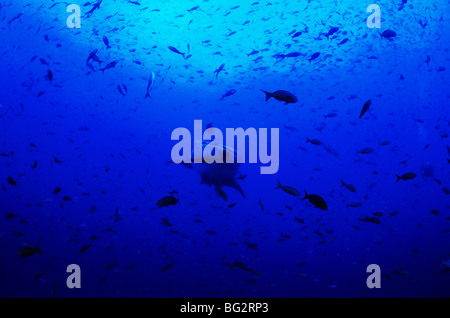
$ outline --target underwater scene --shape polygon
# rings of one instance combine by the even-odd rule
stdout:
[[[450,76],[449,0],[341,1],[319,0],[186,1],[149,0],[0,0],[0,297],[286,298],[325,297],[450,297]]]

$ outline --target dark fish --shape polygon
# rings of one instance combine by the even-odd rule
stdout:
[[[237,92],[236,91],[235,89],[232,89],[228,91],[223,95],[222,96],[221,100],[222,100],[226,97],[228,97],[233,95]]]
[[[332,35],[339,31],[339,27],[332,27],[328,32],[326,35],[327,38]]]
[[[33,170],[37,168],[37,164],[38,164],[37,160],[35,160],[33,165],[29,167],[33,168],[31,169]]]
[[[323,233],[318,230],[314,230],[314,233],[318,235],[323,238],[324,237]]]
[[[369,154],[374,152],[374,149],[372,148],[364,148],[362,149],[357,151],[357,153],[362,154]]]
[[[98,0],[97,3],[94,4],[90,11],[86,13],[86,17],[90,17],[93,13],[95,10],[99,9],[101,4],[103,0]]]
[[[111,48],[110,44],[109,46],[109,41],[107,37],[105,36],[103,36],[102,39],[104,43],[107,47],[107,49]]]
[[[167,48],[171,51],[175,53],[183,56],[184,59],[185,57],[185,53],[181,53],[179,50],[172,46],[170,46]]]
[[[315,194],[309,195],[307,193],[305,189],[305,196],[303,199],[303,200],[308,199],[310,203],[311,203],[317,208],[324,210],[328,210],[327,204],[323,198]]]
[[[82,253],[86,251],[87,251],[87,249],[93,245],[91,243],[87,245],[85,245],[81,247],[79,252]]]
[[[250,268],[244,263],[242,262],[238,262],[240,261],[235,260],[235,263],[232,265],[238,268],[240,268],[246,271],[249,271]]]
[[[50,84],[51,83],[53,78],[53,74],[51,70],[49,70],[48,69],[47,74],[45,77],[48,81],[49,79]]]
[[[179,201],[179,200],[172,196],[166,196],[162,198],[156,203],[159,207],[166,207],[172,205],[176,205]]]
[[[305,142],[309,143],[308,142],[314,145],[321,146],[322,144],[322,142],[320,140],[316,139],[310,139],[307,137],[306,136],[307,141]]]
[[[341,187],[345,187],[350,191],[355,193],[356,191],[355,187],[354,186],[350,184],[346,184],[342,179],[341,182]]]
[[[8,23],[9,27],[10,26],[12,22],[20,18],[23,14],[24,13],[19,13],[13,17]]]
[[[115,68],[116,64],[117,66],[118,60],[115,61],[111,62],[108,64],[102,69],[101,70],[104,74],[104,71],[108,69]]]
[[[244,244],[249,248],[252,249],[257,250],[257,244],[255,243],[249,243],[245,241],[244,240]]]
[[[246,179],[247,175],[245,175],[239,174],[239,176],[235,178],[238,180],[244,181]]]
[[[16,185],[17,182],[10,176],[7,178],[7,182],[11,185],[13,186]]]
[[[435,215],[439,215],[439,211],[435,209],[431,211],[430,212],[430,213]]]
[[[167,218],[162,218],[160,222],[160,224],[168,227],[172,227],[172,225]]]
[[[217,78],[219,74],[224,68],[225,64],[225,63],[224,63],[220,65],[219,68],[214,71],[214,75],[215,73]]]
[[[100,60],[99,59],[97,55],[94,55],[92,59],[92,60],[96,62],[100,65],[100,64],[104,62]]]
[[[117,85],[117,88],[119,92],[122,96],[126,96],[127,94],[127,86],[125,84],[119,85],[121,84]]]
[[[386,30],[382,33],[380,34],[381,38],[386,38],[390,40],[392,40],[393,37],[396,37],[397,33],[393,31],[388,29],[389,30]]]
[[[254,50],[253,48],[252,52],[247,54],[247,56],[249,56],[254,55],[259,53],[259,51],[258,50]]]
[[[304,220],[302,218],[298,218],[296,216],[294,220],[302,224],[304,223]]]
[[[378,218],[374,217],[369,217],[367,216],[362,219],[360,217],[359,221],[362,222],[369,222],[373,223],[377,225],[381,224],[381,222]]]
[[[121,220],[122,219],[119,215],[119,209],[117,206],[115,211],[114,218],[115,218],[114,222],[117,222]]]
[[[339,43],[338,44],[339,46],[344,44],[348,42],[349,40],[349,38],[346,38]]]
[[[187,10],[188,12],[192,12],[198,10],[199,8],[199,6],[196,6],[192,8]]]
[[[117,262],[113,262],[115,263],[107,264],[105,267],[106,270],[111,269],[119,265],[118,264]]]
[[[410,172],[406,173],[401,176],[399,176],[395,174],[396,178],[397,176],[397,181],[395,182],[397,182],[401,180],[405,181],[410,180],[416,178],[417,175],[413,172]]]
[[[316,59],[320,56],[320,52],[317,52],[313,54],[309,60],[310,64],[311,62],[311,61]]]
[[[9,220],[13,218],[18,217],[18,214],[12,213],[8,213],[5,217],[6,220]]]
[[[161,268],[160,272],[165,272],[171,268],[174,264],[174,261],[172,261],[172,262],[166,265]]]
[[[270,93],[266,91],[262,90],[266,95],[266,102],[271,98],[273,97],[274,98],[277,100],[285,102],[287,104],[292,103],[296,103],[298,100],[296,96],[295,96],[291,93],[287,91],[281,90],[275,91],[274,93]]]
[[[367,111],[370,108],[371,104],[371,100],[368,100],[364,105],[361,111],[359,118],[363,118],[362,117]]]
[[[53,194],[58,194],[61,190],[63,188],[57,187],[53,190]]]
[[[38,243],[35,248],[31,247],[27,245],[22,246],[19,251],[19,256],[22,257],[28,257],[32,256],[37,253],[41,254],[42,256],[42,251],[40,250],[40,246]]]
[[[283,60],[284,60],[285,56],[284,54],[278,53],[272,56],[276,59],[277,59],[277,62],[279,62]]]
[[[97,52],[98,52],[98,49],[93,50],[92,52],[90,52],[88,57],[86,61],[86,65],[88,65],[89,61],[95,57]]]
[[[325,114],[324,118],[332,118],[337,117],[337,113],[330,113],[326,115]]]
[[[258,202],[259,206],[260,206],[260,210],[263,211],[264,211],[264,206],[261,200],[261,198]]]
[[[300,192],[296,189],[294,187],[286,186],[282,186],[280,182],[278,180],[278,184],[276,188],[274,189],[281,189],[285,192],[294,196],[300,196]]]

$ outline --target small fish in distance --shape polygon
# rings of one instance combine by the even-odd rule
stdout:
[[[112,47],[109,45],[109,41],[107,37],[105,36],[103,36],[102,39],[104,43],[107,47],[107,49],[109,49]]]
[[[400,181],[401,180],[405,181],[415,179],[417,175],[413,172],[410,172],[406,173],[400,176],[396,174],[394,175],[397,177],[397,181],[396,182]]]
[[[174,53],[184,56],[182,57],[185,58],[185,53],[180,52],[179,50],[172,46],[169,46],[168,49]]]
[[[360,114],[359,118],[362,118],[365,113],[367,112],[371,105],[372,101],[370,100],[368,100],[363,106],[363,107]]]
[[[158,206],[159,207],[166,207],[172,205],[176,205],[179,201],[179,200],[172,196],[166,196],[162,198],[156,203]]]
[[[290,186],[282,186],[280,182],[278,180],[278,184],[276,188],[274,189],[281,189],[285,192],[291,195],[296,196],[300,196],[300,192],[295,188]]]

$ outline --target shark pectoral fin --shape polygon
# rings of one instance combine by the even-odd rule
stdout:
[[[236,180],[234,180],[229,184],[228,185],[228,186],[235,189],[245,198],[246,198],[245,194],[240,186]]]
[[[225,192],[219,187],[215,187],[216,192],[224,201],[228,201],[228,198]]]

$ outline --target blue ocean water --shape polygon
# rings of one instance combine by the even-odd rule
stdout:
[[[74,3],[81,8],[81,28],[69,28],[66,1],[2,0],[0,4],[1,63],[0,134],[0,296],[5,297],[450,297],[450,268],[449,87],[449,1],[376,1],[381,9],[381,28],[368,28],[368,3],[357,0],[335,1],[155,1],[97,0]],[[194,120],[201,120],[204,128],[279,128],[279,170],[274,174],[260,174],[261,164],[242,163],[234,178],[246,197],[234,188],[208,186],[194,169],[172,163],[171,152],[177,141],[171,140],[172,130],[182,127],[194,132]],[[68,289],[66,266],[77,263],[81,271],[81,289]],[[366,283],[369,264],[378,264],[381,271],[381,288],[369,289]],[[286,91],[295,96],[297,103],[286,103],[286,92],[266,101],[263,91]],[[329,209],[319,209],[304,196],[305,192],[322,197]],[[175,205],[159,207],[157,202],[168,195]],[[218,167],[205,165],[209,177]],[[360,118],[362,107],[371,105]]]

